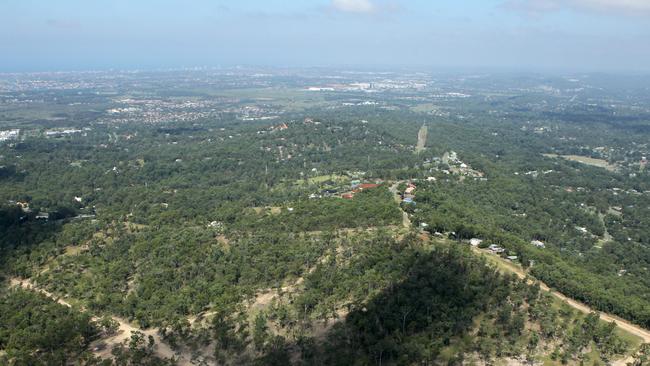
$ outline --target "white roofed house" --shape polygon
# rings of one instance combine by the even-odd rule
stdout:
[[[491,244],[488,248],[489,250],[495,254],[500,254],[506,251],[505,250],[505,249],[495,244]]]
[[[541,241],[537,240],[532,240],[530,243],[536,247],[539,248],[545,248],[545,243]]]

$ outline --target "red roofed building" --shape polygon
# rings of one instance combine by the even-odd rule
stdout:
[[[379,186],[378,184],[366,183],[362,184],[360,184],[358,188],[362,190],[364,189],[368,189],[375,188]]]

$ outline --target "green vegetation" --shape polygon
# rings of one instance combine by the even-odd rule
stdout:
[[[0,143],[0,266],[3,282],[0,299],[0,364],[173,365],[172,356],[200,364],[360,364],[498,364],[513,359],[531,364],[604,364],[638,352],[637,361],[648,355],[639,340],[590,314],[584,315],[548,296],[534,281],[541,281],[596,310],[615,314],[646,328],[650,327],[650,180],[642,158],[649,155],[650,115],[642,109],[645,97],[592,80],[604,93],[585,88],[585,97],[600,101],[599,107],[537,90],[539,79],[444,79],[425,89],[391,88],[367,93],[352,89],[306,92],[316,79],[275,75],[263,84],[236,73],[200,83],[202,75],[190,71],[143,77],[135,74],[86,92],[22,90],[6,92],[11,98],[0,99],[0,127],[21,129],[19,136]],[[473,254],[465,243],[472,238],[483,239],[482,247],[497,245],[534,278],[530,284]],[[90,345],[114,338],[119,324],[135,328],[104,352]],[[28,278],[35,288],[27,292],[5,284]],[[7,105],[43,100],[31,109]],[[71,309],[42,294],[64,297]],[[415,201],[396,204],[400,194]]]
[[[88,314],[53,302],[45,296],[24,290],[9,290],[0,294],[0,349],[5,351],[0,357],[0,363],[4,364],[25,365],[44,365],[65,364],[69,362],[88,357],[86,349],[90,342],[98,337],[100,331]]]

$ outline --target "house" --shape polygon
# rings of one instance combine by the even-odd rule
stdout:
[[[31,212],[31,210],[28,202],[23,202],[19,201],[15,203],[20,207],[23,212],[27,213]]]
[[[406,188],[404,192],[406,194],[413,194],[413,192],[414,192],[416,188],[414,186],[410,186]]]
[[[536,247],[539,248],[545,248],[545,243],[541,242],[543,241],[536,240],[532,240],[530,243]]]
[[[588,232],[587,228],[583,227],[576,226],[575,229],[580,232],[584,234],[588,233]]]
[[[511,261],[515,261],[519,258],[516,256],[508,256],[505,258]]]
[[[40,212],[34,217],[37,219],[45,219],[45,220],[49,219],[49,213],[45,212]]]
[[[363,183],[363,184],[358,185],[358,189],[362,190],[366,189],[370,189],[375,188],[379,186],[378,184],[367,183]]]
[[[470,239],[470,245],[473,246],[478,246],[484,241],[481,239],[475,238],[471,238],[473,239]]]
[[[223,222],[213,221],[208,224],[208,227],[213,228],[223,228]]]
[[[431,176],[429,178],[428,176],[426,180],[429,182],[435,182],[436,180],[436,178]]]
[[[426,229],[429,225],[427,223],[422,222],[419,226],[421,227],[419,228]]]
[[[347,194],[343,194],[341,197],[345,199],[352,199],[354,198],[354,194],[350,193],[345,193]]]
[[[495,244],[491,244],[488,248],[489,250],[495,254],[499,254],[505,252],[505,249],[504,249],[499,246]]]

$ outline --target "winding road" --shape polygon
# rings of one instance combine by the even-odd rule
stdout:
[[[568,297],[565,295],[552,289],[548,285],[538,280],[540,288],[555,297],[566,303],[573,308],[584,313],[590,313],[594,312],[598,314],[603,321],[610,322],[615,321],[618,327],[642,339],[646,343],[650,343],[650,331],[617,316],[595,310],[585,304]],[[522,268],[497,256],[496,256],[485,250],[472,247],[475,252],[479,254],[489,256],[500,262],[503,266],[523,280],[528,275]],[[401,201],[400,197],[397,191],[397,187],[402,183],[406,183],[406,181],[398,181],[391,185],[389,189],[398,205]],[[406,228],[412,228],[412,223],[407,214],[400,207],[403,217],[403,226]],[[615,361],[614,365],[625,365],[625,363],[616,363]]]
[[[650,343],[650,331],[621,318],[617,316],[595,310],[585,304],[571,298],[557,291],[552,289],[542,281],[536,280],[540,285],[540,288],[571,306],[571,307],[584,313],[598,313],[603,321],[610,322],[614,321],[622,329],[640,338],[646,343]],[[522,268],[495,255],[486,250],[473,247],[472,248],[475,252],[485,256],[489,256],[494,260],[499,261],[502,265],[502,267],[515,274],[521,279],[525,279],[527,274]]]

